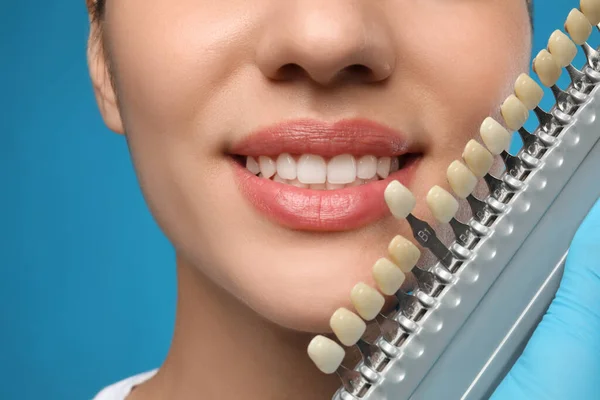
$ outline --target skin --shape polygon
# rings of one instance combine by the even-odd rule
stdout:
[[[424,153],[411,189],[419,200],[415,215],[429,218],[423,198],[434,184],[446,187],[445,170],[458,157],[469,139],[477,136],[479,125],[486,116],[498,116],[499,104],[510,94],[517,75],[528,70],[531,38],[528,12],[523,0],[427,0],[423,1],[295,0],[244,0],[108,1],[102,24],[93,21],[88,54],[91,75],[99,107],[109,129],[126,135],[139,180],[150,210],[176,249],[179,293],[174,337],[168,356],[156,377],[136,388],[128,399],[163,399],[232,398],[273,399],[330,398],[339,385],[338,378],[321,374],[307,357],[306,346],[315,332],[328,332],[329,316],[341,305],[352,309],[348,292],[360,280],[374,285],[370,270],[375,260],[385,255],[388,241],[399,232],[410,238],[407,226],[389,217],[358,230],[338,233],[298,232],[277,225],[256,212],[238,190],[226,154],[227,147],[263,126],[295,118],[312,118],[327,121],[356,117],[369,118],[402,131]],[[224,375],[228,380],[236,385],[222,385]],[[363,69],[346,68],[359,63]]]

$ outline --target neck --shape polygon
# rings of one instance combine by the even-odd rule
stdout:
[[[306,349],[312,335],[287,330],[265,320],[199,272],[179,256],[177,262],[178,279],[178,296],[175,329],[170,351],[163,365],[154,378],[134,390],[127,400],[157,399],[172,398],[182,400],[203,398],[285,399],[330,399],[339,385],[337,378],[320,373],[307,356]]]

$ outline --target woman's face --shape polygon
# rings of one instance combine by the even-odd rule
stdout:
[[[119,107],[105,74],[105,64],[98,46],[92,46],[90,66],[103,116],[111,129],[126,133],[139,179],[150,209],[182,259],[263,316],[283,326],[306,331],[325,331],[330,314],[340,306],[350,307],[349,292],[359,280],[372,284],[371,265],[385,254],[389,242],[397,233],[410,237],[408,226],[386,212],[383,200],[384,181],[343,188],[329,184],[330,192],[317,185],[323,178],[343,181],[352,171],[352,157],[343,157],[323,167],[335,155],[376,156],[382,171],[391,168],[384,157],[410,153],[407,164],[392,176],[406,184],[419,199],[415,215],[427,216],[423,199],[432,185],[445,185],[446,166],[459,157],[466,142],[477,134],[482,119],[495,114],[519,73],[527,70],[530,53],[530,25],[525,0],[327,0],[237,0],[107,1],[103,42],[108,51]],[[301,174],[304,181],[315,181],[317,186],[302,188],[256,176],[243,167],[244,156],[268,156],[275,161],[281,153],[291,153],[293,161],[282,156],[281,174]],[[263,169],[268,175],[269,161],[263,157]],[[363,172],[373,166],[364,158]]]

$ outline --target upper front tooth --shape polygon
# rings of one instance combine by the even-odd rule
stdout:
[[[538,54],[534,60],[533,65],[533,70],[535,71],[543,85],[550,87],[554,86],[560,77],[562,71],[554,58],[547,50],[543,49]]]
[[[370,179],[376,176],[377,172],[377,167],[378,161],[376,157],[371,155],[366,155],[361,157],[358,161],[357,166],[357,177],[361,179]]]
[[[381,292],[387,295],[393,295],[398,291],[405,280],[405,275],[399,267],[391,261],[385,258],[381,258],[374,264],[373,271],[373,276]]]
[[[390,172],[391,162],[391,157],[380,157],[378,160],[377,169],[377,173],[380,177],[384,179],[388,177]]]
[[[327,166],[323,157],[316,155],[304,155],[300,157],[297,166],[297,177],[299,181],[305,184],[323,184],[326,182],[327,170]]]
[[[276,164],[277,172],[281,178],[289,180],[294,180],[297,176],[297,169],[296,162],[290,154],[284,153],[278,156]]]
[[[413,194],[403,185],[397,181],[392,181],[385,190],[384,195],[385,200],[392,214],[399,219],[405,219],[412,211],[416,204],[416,200]]]
[[[319,334],[313,338],[310,343],[307,350],[310,359],[314,362],[318,369],[327,374],[332,374],[339,368],[345,356],[345,351],[341,346],[332,340]]]
[[[246,159],[246,168],[255,175],[259,173],[260,172],[260,168],[258,163],[254,157],[248,156]]]
[[[583,13],[587,18],[592,25],[596,25],[600,23],[600,2],[597,0],[580,0],[580,8]]]
[[[543,89],[527,74],[523,73],[518,77],[516,81],[514,90],[516,95],[530,111],[536,108],[542,100],[544,93]]]
[[[366,330],[366,324],[358,315],[344,308],[340,308],[334,313],[330,319],[330,326],[338,339],[341,343],[347,346],[353,346],[358,342]]]
[[[488,117],[483,122],[480,129],[480,135],[487,148],[494,154],[499,154],[508,149],[510,145],[511,135],[502,125],[492,118]]]
[[[400,162],[398,157],[393,157],[391,161],[390,172],[391,173],[393,173],[399,170],[400,168]]]
[[[523,103],[512,93],[504,102],[501,107],[501,112],[504,119],[508,128],[515,131],[519,129],[524,125],[527,120],[529,112]]]
[[[363,319],[369,321],[375,318],[379,313],[383,307],[385,300],[383,296],[375,289],[361,282],[354,287],[351,292],[351,300],[356,310]]]
[[[585,43],[588,39],[592,32],[592,26],[590,22],[586,16],[577,9],[573,9],[569,14],[565,24],[565,30],[570,34],[571,38],[577,45],[581,45]]]
[[[577,49],[574,43],[564,33],[559,30],[555,30],[550,37],[548,43],[548,48],[549,52],[553,55],[557,63],[561,67],[565,67],[572,63],[573,60],[577,54]]]
[[[467,198],[473,191],[477,183],[477,178],[465,165],[458,161],[454,161],[448,168],[447,173],[448,182],[457,196],[461,198]]]
[[[327,181],[334,184],[346,184],[354,182],[356,179],[356,163],[355,158],[351,155],[346,154],[333,157],[329,162],[327,166]]]
[[[264,156],[260,156],[259,159],[259,164],[260,172],[262,173],[263,177],[268,179],[275,175],[276,171],[277,171],[275,161],[273,161],[270,157]]]
[[[473,139],[468,142],[462,156],[470,170],[478,177],[481,178],[487,174],[493,165],[493,155],[479,143]]]
[[[459,208],[459,203],[450,193],[438,186],[434,186],[428,193],[426,200],[432,213],[437,220],[443,223],[449,223],[454,217]]]

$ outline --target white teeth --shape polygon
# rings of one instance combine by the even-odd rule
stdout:
[[[426,200],[432,213],[437,220],[443,223],[447,223],[454,218],[459,207],[459,203],[450,193],[438,186],[434,186],[428,193]]]
[[[361,282],[354,287],[351,292],[351,301],[359,314],[364,320],[369,321],[375,318],[381,310],[385,302],[384,297],[375,289]]]
[[[405,280],[406,276],[398,266],[391,261],[385,258],[381,258],[374,264],[373,271],[373,276],[381,292],[387,295],[393,295],[398,291]]]
[[[583,13],[587,18],[592,25],[597,25],[600,21],[600,2],[597,0],[580,0],[580,8]]]
[[[530,111],[536,108],[542,100],[544,93],[543,89],[528,75],[523,73],[518,78],[516,81],[514,90],[516,95]]]
[[[569,37],[559,30],[555,30],[550,37],[548,43],[548,49],[549,51],[555,59],[555,60],[560,67],[565,67],[569,65],[573,60],[577,54],[577,49],[575,45],[569,38]]]
[[[466,146],[462,155],[465,162],[469,168],[477,177],[481,178],[487,174],[492,167],[494,159],[492,154],[483,146],[475,140],[470,140]]]
[[[307,184],[324,184],[326,181],[327,168],[325,160],[321,156],[315,155],[304,155],[299,158],[297,169],[297,176],[300,182]]]
[[[288,181],[287,180],[282,178],[279,174],[277,174],[273,177],[273,181],[281,183],[288,183]]]
[[[389,157],[382,157],[378,159],[377,170],[377,174],[383,179],[387,178],[389,176],[391,164],[391,158]]]
[[[421,252],[414,244],[402,236],[398,235],[388,244],[388,252],[390,257],[399,268],[405,273],[411,272],[421,256]]]
[[[330,320],[330,326],[338,339],[341,343],[347,346],[353,346],[358,342],[366,330],[366,324],[358,315],[344,308],[339,308],[332,316]]]
[[[370,179],[376,176],[377,172],[377,167],[378,161],[376,157],[371,155],[366,155],[361,157],[358,161],[357,166],[357,171],[356,176],[361,179]]]
[[[477,178],[465,165],[458,161],[454,161],[449,167],[447,171],[447,179],[455,194],[461,198],[467,198],[473,191],[477,183]]]
[[[483,122],[480,129],[480,134],[484,143],[491,153],[496,155],[509,148],[511,139],[511,135],[502,125],[492,118],[488,117]]]
[[[246,167],[252,174],[256,175],[260,172],[260,168],[258,163],[254,157],[248,156],[246,160]]]
[[[333,157],[329,162],[327,166],[327,181],[334,184],[348,184],[354,182],[356,179],[356,174],[357,170],[355,158],[351,155],[346,154]]]
[[[319,370],[327,374],[332,374],[339,368],[345,356],[345,351],[341,346],[332,340],[323,336],[319,335],[313,338],[310,343],[307,351],[310,358],[315,364]]]
[[[571,38],[577,45],[581,45],[585,43],[591,35],[592,31],[592,26],[586,16],[577,9],[573,9],[569,14],[565,24],[565,30],[570,34]]]
[[[547,50],[543,49],[538,54],[534,60],[533,65],[533,69],[539,77],[542,84],[548,87],[551,87],[556,84],[561,75],[562,71],[554,58]]]
[[[291,180],[296,179],[297,175],[297,169],[296,162],[290,154],[284,153],[279,155],[276,162],[276,166],[278,175],[284,179]]]
[[[528,118],[529,112],[525,105],[512,93],[504,102],[501,107],[501,112],[504,119],[507,127],[512,130],[516,131],[524,125]]]
[[[326,184],[310,184],[309,187],[310,189],[317,190],[325,190],[326,188]]]
[[[404,219],[409,215],[416,205],[416,200],[413,194],[403,185],[397,181],[392,181],[385,190],[384,195],[385,200],[392,214],[398,219]]]
[[[260,156],[258,160],[260,171],[264,178],[271,178],[276,172],[276,165],[274,161],[269,157],[265,156]]]

